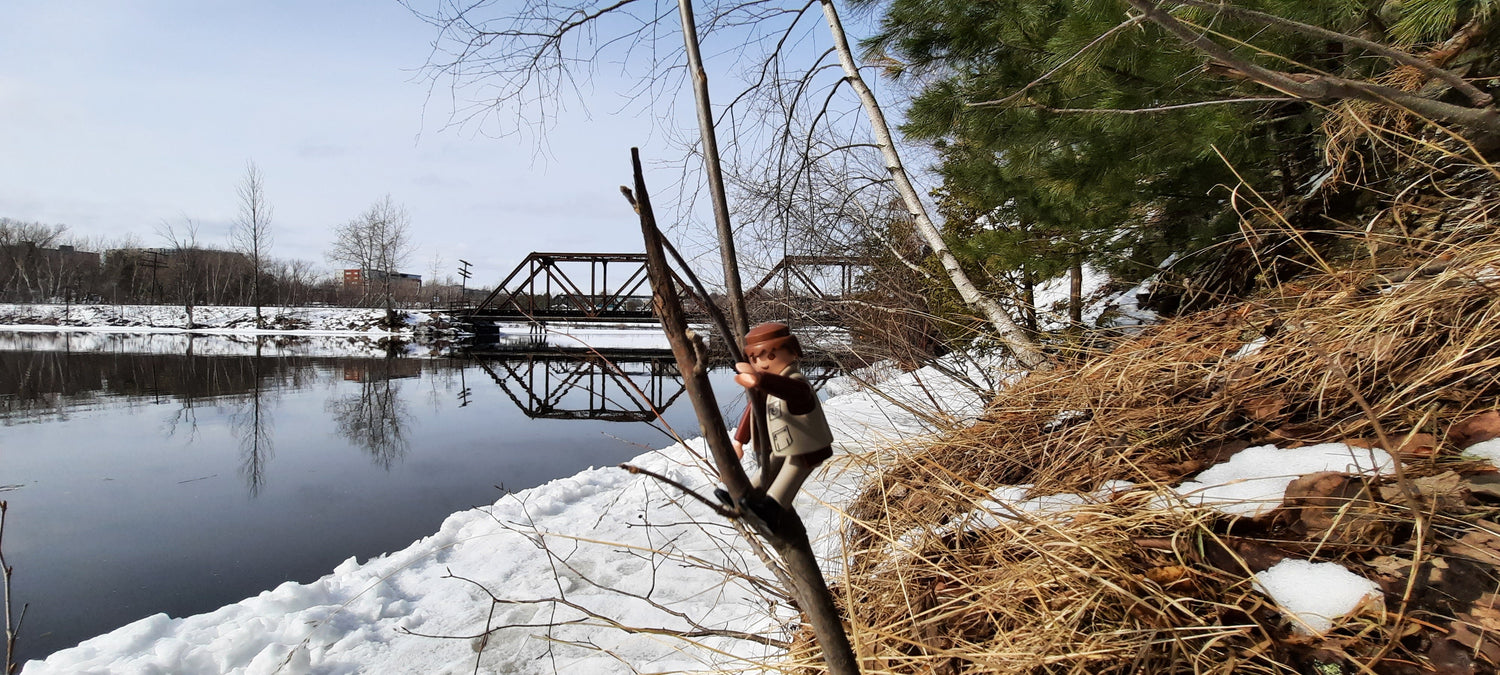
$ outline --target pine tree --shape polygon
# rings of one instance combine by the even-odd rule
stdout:
[[[870,54],[894,72],[922,85],[902,129],[910,137],[931,143],[939,152],[944,199],[962,205],[944,226],[969,264],[983,267],[991,278],[1057,275],[1079,257],[1125,278],[1144,276],[1171,253],[1200,249],[1235,231],[1232,189],[1244,181],[1266,194],[1289,197],[1318,163],[1320,110],[1205,64],[1204,57],[1151,22],[1127,14],[1128,5],[1118,0],[895,0],[884,7],[880,33],[864,45]],[[1341,0],[1264,0],[1234,6],[1391,44],[1434,39],[1488,10],[1494,1],[1426,0],[1396,2]],[[1209,29],[1221,44],[1234,45],[1235,56],[1265,67],[1370,79],[1393,65],[1352,47],[1210,7],[1180,6],[1172,14],[1197,30]]]

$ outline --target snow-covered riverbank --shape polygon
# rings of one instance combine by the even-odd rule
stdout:
[[[667,671],[751,667],[782,652],[773,641],[790,639],[794,616],[785,606],[730,570],[766,576],[757,559],[718,516],[651,479],[609,467],[593,469],[500,499],[492,506],[453,514],[436,533],[403,550],[363,562],[351,559],[315,583],[285,585],[210,613],[184,618],[150,617],[25,666],[24,673],[170,672],[175,673],[471,673],[478,658],[481,672],[513,673]],[[864,450],[925,431],[919,419],[884,398],[906,394],[911,402],[926,400],[917,383],[924,374],[900,376],[884,384],[881,396],[849,390],[826,404],[843,452],[799,503],[833,573],[837,571],[837,511],[820,501],[842,504],[862,475],[858,465]],[[696,442],[642,454],[632,462],[706,492],[710,485]],[[692,642],[622,628],[739,631],[766,635],[773,644],[724,637],[704,637]],[[514,626],[493,633],[479,655],[473,637],[498,626]],[[955,414],[974,413],[979,398],[970,394]],[[489,593],[508,603],[492,606]]]
[[[799,625],[793,612],[760,582],[770,576],[739,536],[708,509],[649,478],[610,467],[589,470],[502,498],[489,506],[452,514],[436,533],[401,550],[366,561],[347,560],[322,579],[306,584],[290,583],[208,613],[183,618],[149,617],[24,666],[24,675],[56,673],[451,673],[653,672],[758,670],[779,658]],[[826,405],[838,452],[797,501],[830,578],[840,574],[842,509],[877,459],[932,432],[925,421],[945,417],[960,423],[980,411],[981,395],[942,373],[964,372],[988,386],[1003,370],[950,360],[946,367],[880,377],[878,393],[836,381]],[[1289,467],[1273,446],[1264,446],[1177,488],[1188,503],[1213,508],[1277,501]],[[1327,566],[1259,580],[1273,600],[1308,626],[1360,606],[1369,590],[1360,584],[1333,585],[1313,576]],[[1081,496],[1027,500],[1027,486],[1002,486],[954,526],[985,529],[1016,513],[1056,512],[1093,497]],[[706,493],[713,484],[698,440],[636,456],[631,462]],[[1326,448],[1317,464],[1298,465],[1293,472],[1383,470],[1385,464],[1362,449]],[[1256,493],[1219,488],[1254,484]],[[1162,506],[1177,509],[1183,502],[1168,498]],[[1306,610],[1303,600],[1321,601]]]
[[[185,308],[180,305],[0,304],[0,330],[17,331],[60,330],[118,332],[191,332],[205,334],[278,334],[307,335],[357,333],[384,336],[413,332],[422,329],[442,326],[440,314],[415,310],[403,310],[404,324],[393,331],[380,325],[385,310],[372,308],[316,307],[263,307],[262,312],[265,329],[257,330],[252,307],[226,306],[199,306],[194,308],[192,328],[188,328]]]

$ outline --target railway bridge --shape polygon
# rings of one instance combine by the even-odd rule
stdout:
[[[580,253],[532,252],[477,305],[453,308],[455,317],[481,330],[498,322],[525,322],[537,326],[553,323],[656,323],[644,253]],[[857,273],[869,265],[858,258],[842,256],[787,256],[745,294],[751,316],[760,319],[773,319],[791,312],[800,317],[815,316],[827,322],[836,321],[835,303],[853,293]],[[698,319],[707,319],[706,302],[717,302],[723,298],[698,298],[674,271],[674,277],[688,312]]]

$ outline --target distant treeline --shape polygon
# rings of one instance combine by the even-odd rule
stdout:
[[[102,242],[90,242],[67,236],[66,227],[0,218],[0,302],[64,302],[130,304],[191,302],[196,305],[251,305],[255,269],[248,256],[238,252],[204,247],[146,247],[127,243],[110,246]],[[359,285],[346,285],[341,275],[330,276],[319,273],[312,262],[304,260],[269,260],[260,274],[261,301],[267,305],[298,306],[316,304],[359,306],[379,303],[374,291]],[[457,299],[457,288],[428,285],[399,294],[398,301],[405,306],[420,306]]]

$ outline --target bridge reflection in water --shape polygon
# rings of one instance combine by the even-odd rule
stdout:
[[[547,335],[524,335],[471,344],[455,353],[468,358],[495,382],[525,415],[534,419],[589,420],[621,422],[651,422],[682,398],[686,390],[675,360],[669,349],[637,346],[587,346],[549,340]],[[842,371],[837,362],[810,354],[802,361],[803,371],[816,388]],[[739,386],[725,387],[731,380],[732,364],[725,359],[712,365],[724,374],[715,394],[727,417],[730,404],[742,398]]]
[[[573,354],[516,354],[509,358],[492,356],[476,359],[475,363],[490,376],[528,417],[571,420],[585,419],[620,422],[649,422],[677,400],[685,390],[671,355],[646,358]]]

